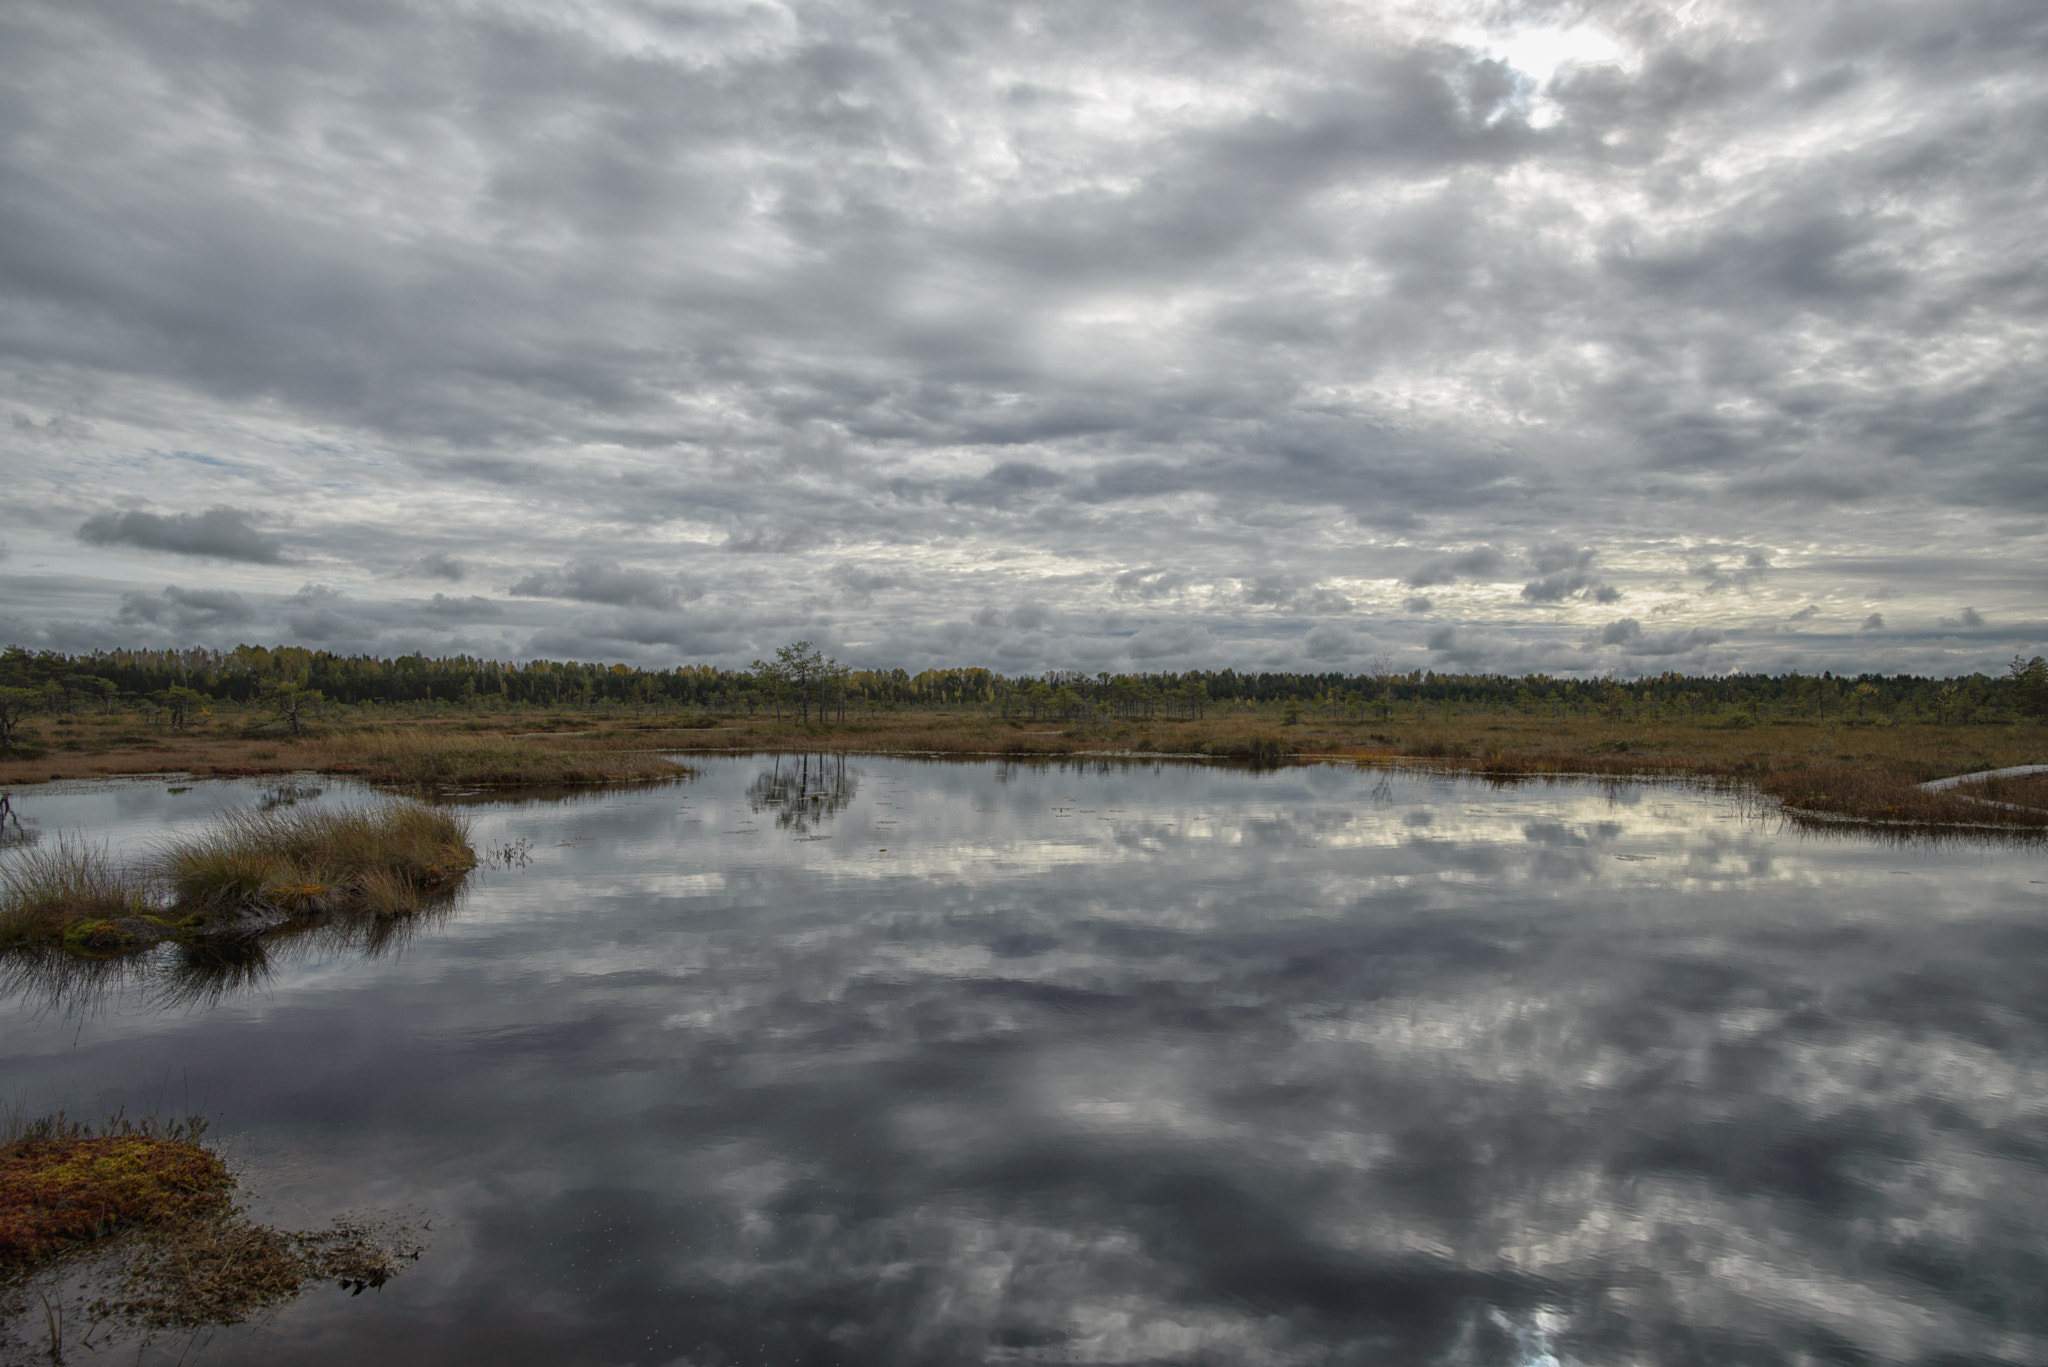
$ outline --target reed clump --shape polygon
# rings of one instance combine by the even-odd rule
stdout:
[[[354,775],[374,783],[422,786],[510,787],[615,783],[675,778],[686,772],[680,766],[653,753],[558,748],[530,738],[422,728],[388,728],[341,733],[309,743],[299,756],[326,772]]]
[[[0,867],[0,947],[31,940],[81,941],[87,948],[112,947],[160,920],[163,903],[153,879],[115,864],[104,846],[61,835],[56,841],[29,846],[13,853]]]
[[[452,890],[477,863],[466,820],[458,814],[413,803],[396,803],[374,808],[284,808],[231,812],[205,833],[167,845],[157,854],[161,876],[180,906],[206,914],[259,902],[290,912],[355,909],[390,917],[417,911],[425,900]]]
[[[102,847],[67,838],[21,850],[0,866],[0,948],[51,944],[90,954],[143,949],[162,940],[226,932],[255,933],[301,917],[348,912],[386,919],[408,915],[451,895],[478,862],[463,815],[410,802],[360,808],[289,807],[229,813],[204,832],[165,843],[140,869],[118,866]]]

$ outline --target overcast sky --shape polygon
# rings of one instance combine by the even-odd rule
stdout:
[[[1619,671],[1988,669],[2048,647],[2048,79],[2048,7],[2035,0],[1520,4],[1019,0],[10,0],[0,30],[0,639],[40,648],[290,642],[336,650],[741,664],[801,636],[856,664],[1046,667]]]

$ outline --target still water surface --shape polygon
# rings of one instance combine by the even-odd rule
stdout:
[[[1570,782],[1514,788],[1335,767],[1053,766],[785,758],[712,759],[684,786],[474,810],[479,849],[529,841],[531,862],[483,869],[454,913],[382,943],[305,942],[221,979],[178,972],[173,951],[125,979],[88,985],[14,976],[0,987],[0,1086],[33,1109],[155,1097],[217,1115],[264,1218],[305,1225],[363,1207],[431,1219],[431,1251],[383,1292],[350,1299],[322,1288],[267,1322],[212,1336],[185,1360],[228,1363],[1472,1363],[2043,1363],[2048,1349],[2048,858],[2038,851],[1800,836],[1716,796],[1678,787]],[[255,783],[50,787],[16,799],[46,832],[82,828],[127,848],[262,792]],[[316,802],[373,800],[330,782]]]

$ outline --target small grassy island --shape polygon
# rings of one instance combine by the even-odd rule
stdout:
[[[0,865],[0,948],[45,944],[96,954],[141,950],[164,940],[188,940],[220,934],[249,935],[294,921],[337,916],[398,917],[450,896],[477,862],[463,817],[407,801],[371,808],[287,808],[229,813],[204,833],[167,842],[137,869],[118,865],[100,848],[67,837],[21,850]]]

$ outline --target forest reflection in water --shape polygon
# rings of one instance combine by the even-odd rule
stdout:
[[[127,982],[9,978],[0,1012],[0,1074],[31,1096],[179,1075],[244,1137],[264,1189],[319,1214],[353,1200],[374,1171],[382,1204],[432,1210],[437,1251],[374,1300],[299,1303],[270,1324],[210,1340],[203,1361],[584,1363],[1350,1363],[2041,1362],[2048,1354],[2038,1250],[2048,1241],[2048,863],[2038,849],[1809,837],[1720,794],[1677,785],[1565,783],[1512,786],[1344,768],[972,763],[795,755],[701,759],[695,782],[544,804],[474,805],[478,848],[524,848],[530,859],[481,869],[460,905],[384,944],[311,936],[266,945],[261,964],[161,962]],[[142,840],[192,797],[111,789],[51,795]],[[263,1168],[262,1155],[312,1148],[346,1161]]]

